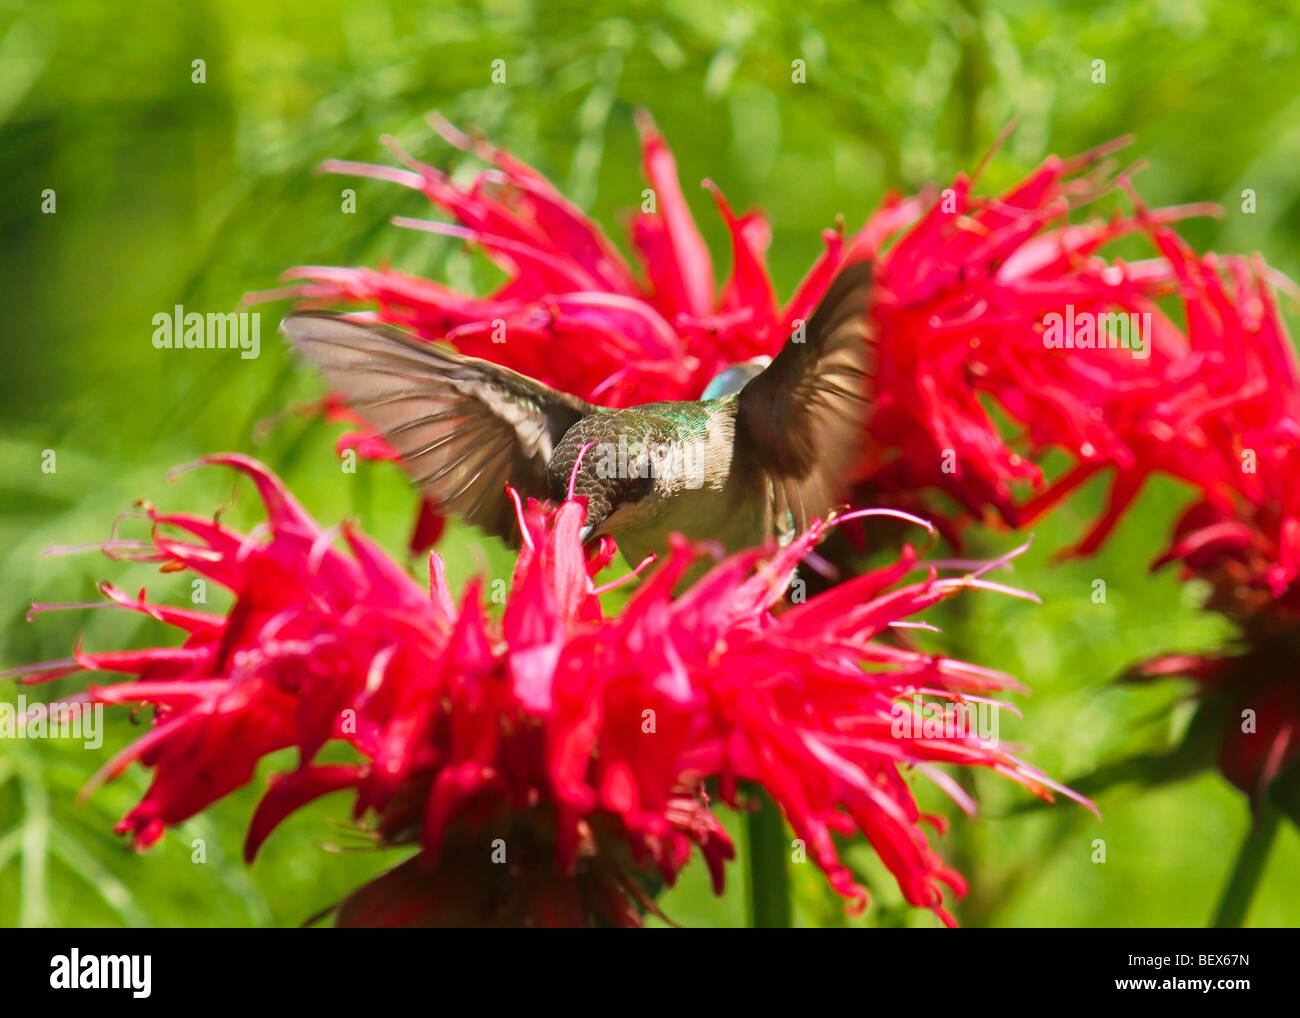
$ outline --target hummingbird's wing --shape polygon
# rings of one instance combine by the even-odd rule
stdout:
[[[825,518],[827,512],[839,504],[847,488],[846,477],[859,457],[874,392],[874,345],[867,316],[871,277],[870,263],[862,262],[845,267],[837,276],[802,331],[792,335],[770,365],[747,383],[738,396],[736,441],[769,478],[776,530],[801,532],[814,517]]]
[[[321,369],[331,387],[345,396],[349,405],[395,449],[422,492],[439,510],[456,514],[494,534],[518,541],[518,524],[504,486],[511,485],[525,497],[547,498],[546,464],[565,431],[594,408],[587,403],[506,368],[419,341],[389,326],[350,320],[332,313],[307,311],[291,314],[280,326],[295,348]]]

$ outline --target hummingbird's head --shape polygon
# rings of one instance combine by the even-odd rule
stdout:
[[[652,511],[654,482],[653,464],[636,456],[624,460],[625,467],[620,470],[616,450],[611,457],[603,442],[587,442],[563,443],[556,449],[548,473],[552,497],[559,501],[567,497],[572,479],[572,494],[586,498],[587,508],[582,535],[583,540],[641,524],[654,515]]]
[[[670,441],[666,435],[646,434],[644,418],[633,409],[592,415],[572,427],[557,446],[548,465],[548,485],[551,497],[558,501],[567,497],[572,482],[572,494],[586,497],[587,511],[582,536],[584,541],[591,537],[652,527],[668,512],[674,497],[685,487],[692,487],[692,472],[681,463],[680,443]]]

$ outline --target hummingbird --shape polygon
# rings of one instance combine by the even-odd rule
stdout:
[[[292,312],[280,327],[292,345],[320,369],[329,385],[396,450],[419,490],[436,507],[517,544],[520,530],[506,485],[526,497],[563,501],[570,493],[587,497],[583,542],[609,534],[632,565],[666,550],[671,533],[716,542],[730,552],[757,545],[774,536],[783,543],[841,504],[862,441],[873,390],[874,349],[867,315],[871,280],[870,264],[860,261],[840,271],[807,322],[796,328],[769,364],[760,358],[720,373],[700,400],[655,402],[618,409],[600,407],[507,368],[413,338],[396,328],[318,311]]]

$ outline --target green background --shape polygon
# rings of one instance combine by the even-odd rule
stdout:
[[[621,215],[641,201],[634,109],[647,106],[676,152],[686,192],[722,269],[728,262],[724,231],[698,181],[711,176],[737,208],[764,207],[774,225],[769,264],[783,298],[821,249],[820,233],[839,214],[856,227],[890,187],[907,189],[969,169],[1013,115],[1020,125],[983,182],[1001,188],[1051,152],[1066,155],[1130,131],[1138,137],[1125,156],[1150,161],[1137,186],[1151,204],[1220,201],[1226,215],[1185,226],[1198,249],[1259,251],[1294,278],[1300,229],[1300,17],[1289,3],[938,3],[418,3],[354,0],[192,2],[0,2],[0,284],[5,292],[0,414],[0,667],[67,654],[80,633],[89,650],[148,644],[161,630],[120,612],[58,612],[23,621],[29,602],[94,600],[97,580],[188,604],[189,580],[98,557],[38,558],[48,545],[103,540],[116,515],[144,496],[169,509],[208,512],[231,495],[230,473],[212,469],[167,485],[167,468],[216,450],[247,450],[269,462],[326,525],[351,514],[400,555],[414,503],[395,469],[380,464],[343,474],[332,450],[338,427],[293,416],[259,443],[253,425],[320,388],[282,350],[272,327],[283,305],[264,309],[262,356],[153,349],[151,316],[181,302],[190,310],[225,311],[293,264],[392,264],[437,278],[489,280],[452,241],[388,226],[391,215],[428,215],[423,198],[392,185],[313,174],[325,157],[389,161],[377,138],[389,132],[418,157],[446,166],[454,155],[423,122],[431,109],[487,134],[553,178],[626,249]],[[141,732],[123,712],[113,712],[102,751],[59,742],[0,742],[0,922],[9,925],[295,925],[398,857],[323,850],[350,839],[342,797],[328,798],[284,823],[251,869],[239,862],[239,843],[267,771],[291,764],[289,754],[270,762],[255,783],[137,856],[112,835],[111,824],[138,798],[148,776],[138,767],[79,806],[76,792],[107,755]],[[1128,663],[1166,650],[1214,647],[1228,632],[1171,573],[1145,572],[1187,493],[1171,483],[1148,489],[1099,559],[1053,566],[1050,553],[1078,539],[1101,495],[1089,488],[1043,524],[1012,580],[1043,595],[1043,608],[980,595],[938,614],[944,648],[1019,676],[1034,690],[1001,730],[1032,762],[1065,781],[1178,739],[1190,715],[1185,683],[1120,688],[1112,680]],[[984,806],[975,822],[959,817],[936,847],[971,880],[971,896],[955,910],[965,925],[1201,925],[1208,920],[1249,817],[1243,796],[1209,771],[1152,788],[1118,784],[1098,794],[1102,822],[1072,804],[1036,810],[1022,791],[991,775],[962,776]],[[850,850],[876,898],[865,918],[850,920],[813,866],[795,867],[798,921],[809,924],[933,925],[934,917],[908,908],[867,847]],[[1300,837],[1288,826],[1277,842],[1248,922],[1292,926],[1300,919]],[[733,867],[727,896],[714,900],[694,863],[662,906],[682,924],[743,924],[743,867]],[[455,584],[475,572],[504,577],[510,556],[479,535],[456,529],[442,545]],[[977,553],[1006,551],[1016,536],[989,531],[973,536]],[[258,518],[247,485],[230,519],[247,526]],[[340,212],[341,188],[357,188],[357,214]],[[490,83],[494,59],[506,60],[507,84]],[[1257,212],[1241,213],[1242,189],[1257,191]],[[807,61],[807,83],[791,83],[793,59]],[[40,213],[44,189],[56,190],[57,213]],[[1107,604],[1091,603],[1095,578],[1107,581]],[[192,60],[206,61],[206,84],[191,82]],[[190,861],[194,839],[206,842],[206,863]],[[57,471],[41,472],[43,450],[55,450]],[[1092,863],[1095,839],[1105,839],[1106,863]],[[1106,83],[1091,80],[1097,59],[1106,61]],[[919,781],[924,804],[943,802]]]

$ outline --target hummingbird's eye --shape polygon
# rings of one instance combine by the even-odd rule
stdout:
[[[648,463],[640,465],[645,468],[635,472],[630,470],[622,489],[623,502],[638,502],[653,490],[654,479],[653,472]]]
[[[655,469],[652,459],[645,451],[628,458],[625,475],[620,480],[618,496],[620,502],[633,503],[638,502],[651,492],[654,484]]]

